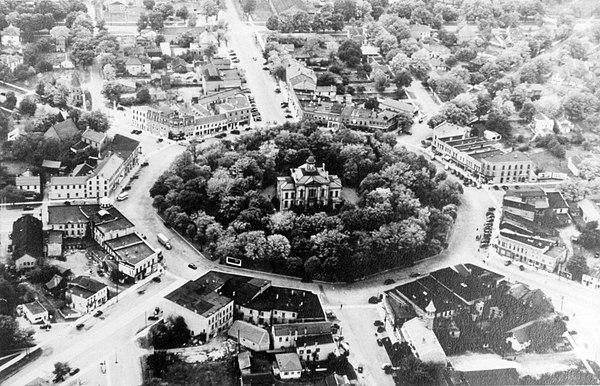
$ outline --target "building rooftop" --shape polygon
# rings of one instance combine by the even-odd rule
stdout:
[[[445,138],[448,138],[462,136],[463,138],[467,135],[468,128],[450,123],[445,121],[438,125],[433,129],[435,136],[442,140]]]
[[[35,315],[38,314],[42,313],[47,312],[47,311],[43,305],[38,301],[34,301],[34,302],[23,304],[23,307],[27,308],[31,313]]]
[[[500,235],[507,238],[538,249],[549,249],[557,244],[552,240],[540,238],[538,237],[521,235],[507,231],[501,231]]]
[[[296,347],[301,347],[308,346],[308,347],[316,345],[330,344],[334,344],[334,340],[331,331],[317,335],[299,336],[296,341]]]
[[[270,337],[268,331],[260,327],[254,325],[250,323],[239,320],[236,320],[228,330],[228,335],[234,339],[243,338],[257,345],[263,344],[270,345]]]
[[[103,154],[109,154],[107,153],[115,154],[119,155],[123,160],[127,160],[132,153],[137,150],[140,144],[139,141],[120,134],[116,134],[113,139],[111,143],[104,149]]]
[[[418,318],[414,318],[405,322],[401,328],[402,334],[409,336],[407,338],[414,347],[419,359],[425,362],[430,362],[446,364],[447,358],[445,353],[442,348],[433,331],[429,329],[424,325],[422,320]]]
[[[106,241],[106,245],[110,247],[118,258],[119,262],[128,264],[133,266],[155,253],[155,250],[151,247],[136,233],[133,233]]]
[[[94,295],[100,291],[108,287],[104,284],[87,276],[79,276],[69,281],[70,292],[78,296],[86,299]]]
[[[297,353],[286,353],[282,354],[275,354],[276,362],[278,367],[281,372],[287,372],[300,371],[302,370],[302,366],[300,362],[299,357]]]
[[[272,332],[274,337],[282,336],[286,336],[298,334],[298,336],[319,335],[331,332],[332,323],[328,321],[322,321],[320,322],[307,322],[284,324],[276,324],[272,326]]]
[[[570,207],[569,206],[564,198],[560,192],[556,191],[546,191],[546,195],[548,199],[549,207],[553,209],[567,209]]]
[[[221,279],[210,273],[194,281],[190,281],[167,295],[165,298],[204,317],[209,317],[232,301],[230,298],[221,295],[215,291],[222,283]]]
[[[17,176],[15,179],[16,186],[39,186],[40,184],[40,176]]]
[[[447,288],[466,302],[471,302],[489,296],[495,287],[488,284],[490,283],[482,283],[477,277],[470,274],[462,274],[453,267],[447,267],[431,273],[431,276]]]
[[[43,160],[42,167],[44,168],[59,169],[61,165],[61,162],[59,161],[47,160]]]
[[[124,160],[117,154],[113,154],[99,162],[97,167],[94,169],[94,174],[102,177],[105,179],[110,181],[119,171],[124,162]]]
[[[14,248],[12,257],[16,260],[25,255],[28,255],[35,258],[40,258],[44,256],[43,236],[42,227],[42,222],[30,214],[26,214],[15,221],[12,227],[12,243]]]
[[[519,151],[512,151],[514,152],[495,154],[485,159],[489,162],[524,162],[528,161],[531,162],[531,160],[526,154]]]
[[[54,137],[60,140],[60,141],[64,141],[69,139],[76,135],[79,131],[77,127],[73,121],[69,118],[61,122],[57,122],[49,129],[45,132],[45,137]]]
[[[96,131],[88,128],[85,131],[82,135],[82,139],[88,140],[95,143],[100,143],[106,140],[107,136],[106,133]]]

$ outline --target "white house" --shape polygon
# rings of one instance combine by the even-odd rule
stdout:
[[[302,371],[302,366],[299,358],[296,353],[285,353],[283,354],[276,354],[275,356],[276,360],[274,370],[275,374],[280,376],[281,379],[300,379]]]
[[[48,312],[45,308],[40,302],[36,300],[36,301],[29,303],[23,304],[23,312],[25,317],[32,323],[43,323],[47,321],[49,317]]]
[[[401,331],[402,335],[411,348],[415,356],[425,362],[429,362],[446,364],[447,358],[442,348],[433,331],[425,326],[424,322],[419,318],[414,318],[402,324]]]
[[[70,298],[69,306],[73,309],[83,314],[90,312],[108,301],[108,287],[104,284],[86,276],[78,276],[69,283],[69,288],[67,292]]]
[[[554,120],[549,118],[544,114],[539,112],[534,115],[534,132],[542,135],[552,133],[554,125]]]
[[[588,287],[594,288],[595,289],[599,289],[600,287],[600,268],[597,267],[593,269],[587,274],[582,275],[582,284]]]
[[[41,193],[41,185],[40,176],[34,176],[29,170],[22,174],[23,175],[15,177],[15,182],[16,186],[19,190],[30,191],[37,193]]]
[[[239,344],[254,351],[267,351],[270,347],[270,339],[268,331],[264,329],[247,322],[236,320],[228,330],[228,334],[232,339],[237,340]]]
[[[589,199],[585,199],[578,202],[577,205],[580,211],[581,216],[583,220],[587,223],[593,221],[600,221],[600,209],[597,204],[593,201]]]
[[[310,322],[296,323],[276,324],[272,325],[271,332],[273,339],[273,343],[274,349],[283,349],[296,347],[296,342],[298,338],[308,336],[320,335],[328,333],[331,333],[331,327],[332,323],[328,321],[322,321],[318,322]]]
[[[21,48],[20,33],[20,29],[16,27],[11,24],[5,28],[1,32],[1,43],[3,47],[10,47]]]

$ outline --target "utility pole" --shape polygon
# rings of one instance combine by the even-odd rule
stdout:
[[[562,314],[563,310],[564,296],[565,295],[561,295],[561,304],[560,311]]]

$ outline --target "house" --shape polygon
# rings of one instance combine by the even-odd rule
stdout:
[[[411,38],[418,40],[426,39],[431,37],[431,33],[432,29],[430,26],[418,24],[412,24],[409,26],[410,30],[410,34]]]
[[[199,35],[198,40],[200,47],[201,50],[206,48],[209,46],[213,45],[217,47],[218,47],[219,43],[218,35],[215,32],[211,31],[208,28]]]
[[[600,268],[596,267],[592,269],[586,274],[583,274],[582,279],[582,284],[588,287],[595,289],[599,289],[600,287]]]
[[[215,106],[216,111],[220,114],[224,114],[227,118],[229,128],[236,128],[241,125],[250,123],[251,107],[247,97],[244,95],[236,95],[236,96],[229,98],[224,102]]]
[[[380,49],[375,46],[371,45],[366,45],[361,47],[361,50],[362,58],[367,61],[372,60],[376,60],[380,58],[381,56],[379,50]]]
[[[56,123],[44,133],[44,138],[49,139],[55,139],[61,142],[65,142],[70,140],[78,134],[79,134],[79,130],[71,118],[64,121]]]
[[[498,133],[494,131],[486,130],[485,129],[483,137],[487,140],[492,141],[497,141],[501,140],[502,136]]]
[[[580,173],[579,167],[582,161],[581,157],[577,156],[579,155],[575,155],[567,158],[567,166],[574,176],[578,177]]]
[[[308,362],[313,361],[325,361],[331,353],[337,356],[338,353],[335,341],[331,332],[331,331],[317,335],[311,335],[299,336],[296,340],[296,351],[300,359],[304,359]]]
[[[559,263],[565,262],[567,251],[565,247],[558,245],[556,241],[535,236],[523,235],[507,230],[502,230],[499,234],[497,243],[494,245],[498,254],[523,263],[551,272],[555,271]]]
[[[315,92],[317,87],[317,77],[314,71],[306,67],[301,63],[295,60],[291,60],[286,68],[286,81],[289,87],[294,90],[299,91]]]
[[[261,327],[255,326],[253,324],[239,320],[236,320],[228,330],[228,336],[237,341],[241,345],[254,351],[266,351],[270,349],[270,339],[269,332]]]
[[[316,322],[303,322],[299,323],[277,324],[271,326],[271,332],[273,340],[273,345],[274,349],[287,349],[296,347],[296,342],[299,337],[323,335],[328,333],[331,334],[332,323],[328,321],[320,321]]]
[[[4,64],[6,66],[12,71],[14,71],[19,65],[23,63],[23,57],[20,55],[16,54],[12,55],[8,54],[1,54],[0,57],[0,63]]]
[[[19,176],[15,177],[15,183],[16,187],[20,190],[34,192],[40,194],[41,192],[41,183],[40,176],[35,176],[28,170]]]
[[[540,135],[551,134],[553,131],[554,124],[554,120],[549,118],[544,114],[539,112],[534,115],[534,132],[540,134]]]
[[[414,318],[404,323],[400,330],[402,336],[409,345],[414,355],[422,361],[446,365],[447,361],[447,357],[433,331],[425,326],[424,322],[419,318]]]
[[[51,279],[51,280],[44,284],[44,288],[50,292],[55,297],[59,297],[62,292],[66,286],[66,279],[61,276],[57,274],[55,274]]]
[[[50,189],[49,196],[50,200],[78,199],[86,198],[86,184],[89,176],[53,176],[50,180]]]
[[[275,375],[279,375],[281,379],[300,379],[302,371],[302,366],[298,354],[294,353],[285,353],[283,354],[276,354],[275,356],[274,371]]]
[[[457,44],[460,45],[474,41],[480,34],[479,27],[476,25],[466,23],[458,28],[456,32],[457,40]]]
[[[219,91],[223,89],[232,88],[241,88],[242,82],[241,78],[236,69],[224,69],[220,70],[212,63],[203,66],[201,70],[203,91],[204,95],[208,94],[215,91]]]
[[[188,67],[188,63],[184,60],[180,58],[174,58],[171,63],[171,68],[174,72],[179,73],[185,73],[189,71]]]
[[[597,204],[593,201],[589,199],[583,199],[576,204],[578,208],[581,216],[584,222],[588,223],[593,221],[600,222],[600,209]]]
[[[36,300],[35,302],[27,303],[22,305],[23,313],[27,320],[29,320],[32,324],[43,323],[48,322],[49,318],[48,312],[44,306],[40,302]]]
[[[12,257],[17,271],[31,269],[35,268],[36,264],[44,257],[43,237],[42,228],[42,221],[29,214],[28,214],[21,217],[14,222],[11,237],[13,248]]]
[[[56,82],[57,85],[61,85],[69,90],[69,94],[67,102],[76,106],[82,105],[83,101],[83,97],[84,91],[81,85],[80,81],[79,76],[76,72],[72,72],[70,75],[64,76],[57,79]]]
[[[573,131],[574,127],[575,127],[573,123],[563,115],[559,118],[555,120],[555,125],[560,133],[563,134],[567,134]]]
[[[110,23],[119,22],[123,22],[127,21],[128,17],[128,6],[124,0],[106,0],[104,6],[106,10],[103,19]]]
[[[5,28],[1,32],[1,40],[2,47],[11,47],[21,49],[20,29],[16,27],[11,24]]]
[[[66,294],[67,300],[70,308],[82,314],[88,313],[99,307],[108,301],[108,288],[105,284],[86,276],[78,276],[69,282],[69,287]]]
[[[203,334],[207,335],[205,339],[209,339],[221,332],[229,328],[233,322],[233,300],[218,293],[217,290],[223,285],[223,281],[219,276],[210,272],[195,281],[190,281],[172,292],[166,296],[161,307],[166,315],[171,314],[180,315],[184,317],[189,328],[193,336]]]
[[[315,158],[310,156],[306,163],[297,168],[291,168],[291,176],[287,177],[278,177],[277,182],[277,196],[280,201],[280,210],[290,209],[293,206],[302,206],[307,207],[332,205],[333,209],[341,203],[342,184],[340,178],[336,175],[330,175],[325,169],[325,164],[317,168]]]
[[[126,60],[125,65],[126,70],[129,74],[133,76],[148,75],[151,73],[151,63],[150,58],[145,56],[141,56],[137,57],[131,56]]]
[[[102,151],[108,142],[108,137],[105,133],[97,131],[87,128],[82,135],[81,140],[88,145],[99,152]]]
[[[47,257],[61,257],[63,252],[63,233],[59,231],[49,231],[48,235],[47,250]]]
[[[391,98],[378,98],[379,108],[383,110],[388,110],[399,113],[402,113],[412,117],[412,116],[418,112],[418,108],[414,104],[407,100],[395,100]]]

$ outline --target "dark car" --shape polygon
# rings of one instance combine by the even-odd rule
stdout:
[[[525,269],[526,268],[522,265],[520,265],[519,268],[519,270],[524,271]]]
[[[81,330],[85,325],[82,323],[76,325],[76,329]]]
[[[41,325],[40,328],[41,329],[48,330],[52,328],[53,327],[49,324],[43,324],[45,325]]]
[[[409,276],[409,277],[414,278],[415,278],[420,276],[420,273],[416,272],[412,272]]]
[[[141,165],[143,167],[149,166],[149,162],[148,161],[144,161]]]
[[[69,373],[69,375],[73,376],[73,375],[77,374],[80,370],[79,368],[74,368],[76,369],[72,369]]]
[[[123,187],[122,191],[127,191],[131,190],[131,186],[129,185],[125,185],[127,186]]]
[[[262,69],[266,71],[270,70],[268,69],[270,68],[266,66],[265,65]]]
[[[236,129],[232,130],[231,129],[231,134],[239,135],[240,133],[240,131]]]
[[[93,316],[95,317],[99,317],[104,314],[103,313],[103,312],[99,310],[96,312],[95,312]]]
[[[508,261],[505,261],[504,265],[507,266],[511,265],[512,263],[512,261],[510,260],[506,260]]]
[[[395,283],[395,280],[390,278],[389,278],[384,281],[384,285],[390,285]]]
[[[287,119],[291,119],[294,117],[292,115],[288,114],[284,117]]]
[[[165,140],[162,138],[158,138],[157,141],[157,143],[163,142]]]
[[[123,106],[119,106],[118,105],[117,110],[122,111],[126,110],[125,109]]]
[[[160,318],[159,317],[155,315],[152,315],[148,317],[148,320],[152,321],[156,321]]]
[[[197,266],[195,264],[191,263],[187,265],[189,266],[188,267],[195,270],[197,269]]]
[[[65,201],[63,204],[67,206],[71,205],[71,202],[69,201]]]
[[[226,137],[226,133],[221,133],[219,134],[218,134],[214,137],[218,138],[222,138]]]
[[[161,281],[160,277],[155,277],[151,280],[158,283],[162,282]]]

